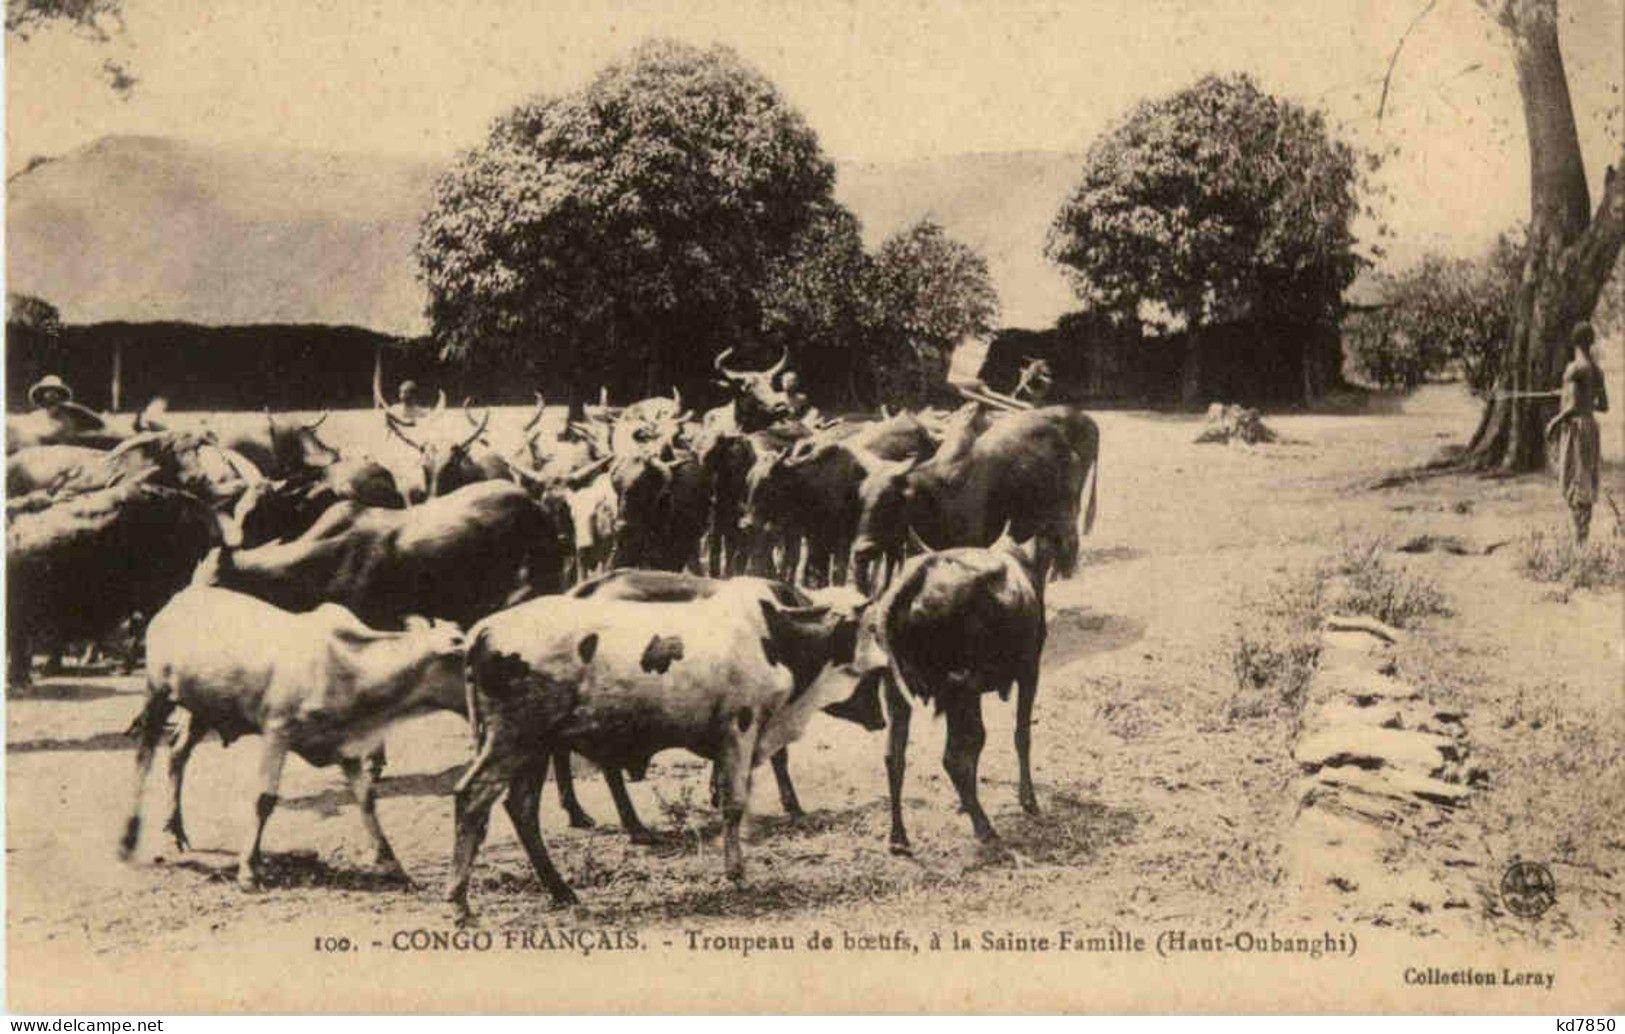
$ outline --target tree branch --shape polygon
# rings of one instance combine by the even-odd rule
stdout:
[[[1384,77],[1377,115],[1378,123],[1382,120],[1393,74],[1401,51],[1407,39],[1419,24],[1436,5],[1437,0],[1429,0],[1425,7],[1415,16],[1398,41],[1391,55]]]
[[[1588,314],[1595,305],[1595,298],[1612,270],[1622,246],[1625,246],[1625,176],[1619,169],[1625,166],[1625,156],[1622,156],[1622,167],[1609,167],[1605,174],[1604,189],[1595,214],[1584,233],[1565,253],[1564,262],[1572,281],[1590,302],[1583,307]]]

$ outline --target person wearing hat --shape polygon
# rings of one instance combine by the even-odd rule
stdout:
[[[53,414],[61,404],[72,402],[72,391],[64,381],[57,374],[48,374],[31,386],[28,393],[30,404],[39,409]]]
[[[1577,544],[1584,544],[1588,537],[1593,507],[1598,495],[1601,463],[1600,434],[1594,413],[1609,411],[1603,374],[1591,356],[1595,333],[1589,323],[1581,322],[1569,334],[1575,356],[1563,371],[1560,410],[1545,427],[1547,441],[1558,436],[1559,476],[1562,493],[1569,508]]]

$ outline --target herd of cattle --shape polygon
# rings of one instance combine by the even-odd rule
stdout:
[[[186,848],[180,789],[189,754],[204,734],[263,736],[260,791],[238,878],[252,885],[287,751],[344,770],[381,864],[400,871],[373,809],[386,729],[400,718],[442,708],[468,717],[474,758],[456,788],[452,899],[465,916],[470,872],[494,803],[501,797],[538,875],[557,901],[575,900],[543,845],[536,809],[549,770],[573,826],[593,824],[574,796],[569,755],[579,753],[601,769],[627,835],[650,839],[625,788],[660,750],[682,746],[714,762],[712,793],[723,814],[726,873],[742,877],[738,832],[754,767],[770,760],[786,812],[800,813],[786,751],[818,710],[875,729],[886,728],[893,851],[909,850],[900,801],[912,701],[930,703],[948,722],[945,766],[980,839],[995,836],[976,794],[983,693],[1016,690],[1021,805],[1037,810],[1028,759],[1048,578],[1072,574],[1094,513],[1099,436],[1094,421],[1070,405],[1034,408],[982,391],[956,411],[805,422],[768,371],[733,371],[722,354],[715,364],[733,399],[696,419],[676,393],[623,407],[587,406],[585,419],[545,427],[543,403],[509,441],[467,406],[400,413],[375,393],[390,447],[369,453],[323,434],[323,423],[266,417],[256,432],[221,440],[211,432],[169,429],[153,410],[131,421],[7,418],[8,683],[27,684],[37,649],[54,658],[73,645],[144,633],[149,698],[135,725],[138,778],[121,850],[136,848],[143,784],[167,732],[173,808],[166,829]]]

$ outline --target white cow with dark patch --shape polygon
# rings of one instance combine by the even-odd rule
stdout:
[[[275,807],[283,765],[290,750],[317,767],[339,763],[354,794],[380,863],[404,879],[404,874],[376,819],[373,771],[362,762],[381,742],[391,723],[432,710],[464,711],[463,635],[454,623],[408,617],[405,632],[371,630],[340,604],[324,604],[307,613],[291,613],[247,595],[220,588],[193,585],[174,596],[147,628],[148,700],[133,729],[140,735],[132,810],[120,848],[127,858],[139,840],[142,791],[168,717],[177,706],[185,710],[171,752],[172,813],[167,827],[183,851],[188,845],[181,814],[181,791],[185,766],[193,748],[210,729],[218,732],[225,744],[244,734],[259,733],[263,741],[253,833],[241,857],[237,879],[245,888],[254,886],[264,826]]]
[[[506,792],[505,807],[538,875],[559,904],[577,899],[552,864],[541,837],[536,810],[551,754],[563,747],[587,757],[605,771],[625,770],[640,778],[653,755],[668,748],[683,747],[717,763],[723,820],[726,873],[736,882],[744,877],[739,832],[753,769],[800,736],[814,712],[850,693],[851,681],[824,677],[849,666],[856,633],[856,613],[827,606],[789,607],[779,603],[769,581],[741,579],[725,583],[710,597],[669,602],[560,597],[540,598],[486,618],[469,631],[468,706],[479,743],[478,754],[456,790],[454,865],[447,896],[466,917],[469,876],[495,801]]]

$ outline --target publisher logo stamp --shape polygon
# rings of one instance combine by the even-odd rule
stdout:
[[[1544,864],[1520,860],[1512,863],[1504,873],[1500,887],[1502,899],[1507,909],[1515,915],[1525,918],[1538,918],[1550,908],[1556,899],[1556,884],[1551,872]]]

